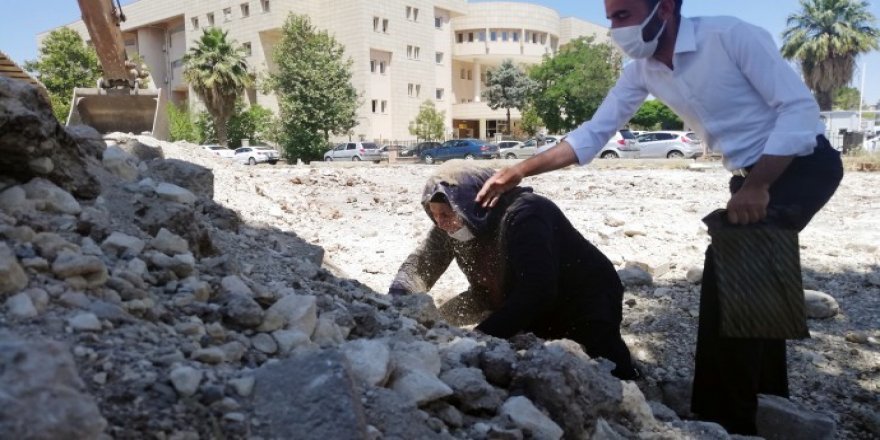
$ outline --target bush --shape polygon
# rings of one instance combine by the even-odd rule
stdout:
[[[190,111],[184,106],[180,106],[173,104],[168,104],[167,109],[168,113],[170,137],[170,141],[186,141],[199,144],[201,140],[200,131]]]
[[[251,145],[257,145],[269,141],[273,141],[274,117],[271,111],[259,105],[254,105],[247,107],[240,101],[236,106],[236,111],[227,124],[228,142],[229,148],[237,148],[241,146],[244,139],[248,139]],[[195,121],[196,128],[203,142],[217,143],[217,137],[212,118],[208,112],[201,111]]]
[[[287,131],[282,134],[279,144],[281,145],[285,159],[290,163],[294,163],[299,159],[306,163],[316,160],[318,161],[323,160],[324,153],[331,148],[330,144],[325,140],[322,134],[316,133],[301,129],[291,130],[288,124]]]

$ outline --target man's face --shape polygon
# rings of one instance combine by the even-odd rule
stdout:
[[[653,11],[653,7],[645,0],[605,0],[606,15],[611,23],[611,28],[616,28],[640,25]],[[676,2],[668,0],[661,0],[659,8],[654,18],[646,27],[643,32],[643,39],[647,41],[653,38],[657,33],[665,20],[669,20],[673,15]]]
[[[462,228],[463,222],[453,210],[449,204],[438,202],[429,202],[429,209],[438,227],[448,233],[453,233]]]

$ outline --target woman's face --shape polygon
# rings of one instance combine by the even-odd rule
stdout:
[[[461,229],[464,224],[461,218],[456,214],[448,203],[436,202],[429,202],[429,209],[438,227],[448,233],[453,233]]]

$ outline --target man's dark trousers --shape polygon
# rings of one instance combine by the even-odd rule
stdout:
[[[788,398],[788,383],[785,340],[729,338],[720,336],[719,301],[711,246],[706,253],[702,285],[692,404],[692,410],[699,418],[719,423],[732,433],[747,435],[756,435],[755,420],[758,394],[771,394]],[[798,213],[795,223],[798,231],[802,230],[834,194],[843,176],[843,169],[840,154],[832,148],[824,136],[819,136],[813,155],[796,158],[771,187],[768,210],[792,208]],[[744,177],[734,176],[730,182],[731,193],[737,192],[743,184]]]

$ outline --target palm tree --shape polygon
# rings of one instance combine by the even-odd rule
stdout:
[[[849,84],[852,80],[857,55],[880,48],[880,30],[873,26],[877,19],[868,10],[868,2],[863,0],[799,0],[802,10],[789,16],[787,22],[787,27],[783,33],[782,55],[786,58],[799,61],[806,84],[813,91],[822,110],[831,110],[835,91]]]
[[[219,143],[225,147],[227,143],[227,124],[235,109],[236,101],[243,90],[253,84],[253,76],[248,71],[244,48],[236,45],[234,41],[227,40],[227,32],[217,28],[206,28],[194,47],[190,49],[184,58],[184,78],[193,88],[195,92],[205,105],[212,118]]]

